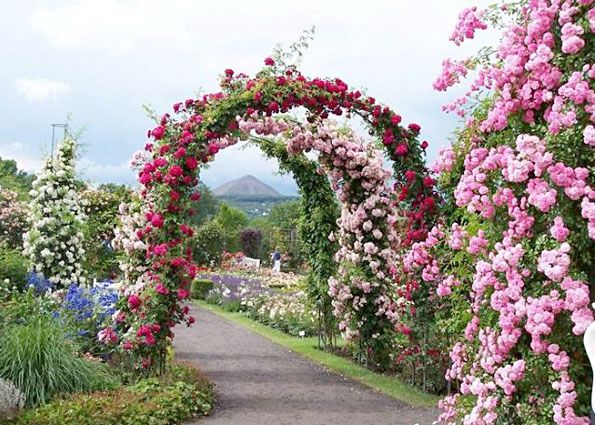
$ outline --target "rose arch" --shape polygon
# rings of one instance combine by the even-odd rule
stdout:
[[[401,317],[410,303],[407,285],[396,277],[396,254],[399,246],[424,237],[429,216],[434,213],[435,196],[426,176],[423,154],[426,144],[417,142],[420,127],[416,123],[403,128],[399,115],[337,79],[306,78],[293,67],[278,67],[272,59],[266,58],[266,67],[253,78],[226,70],[221,83],[222,91],[173,105],[173,114],[165,114],[149,135],[154,141],[144,146],[150,157],[139,172],[143,202],[139,226],[134,234],[145,250],[146,270],[128,289],[119,306],[116,329],[120,331],[119,343],[145,368],[150,370],[161,367],[174,324],[184,321],[190,324],[194,321],[183,302],[189,295],[189,287],[196,274],[188,239],[194,232],[184,221],[191,211],[190,201],[201,198],[196,189],[200,164],[208,163],[219,150],[258,132],[262,136],[275,136],[285,141],[289,154],[294,155],[312,149],[318,151],[321,168],[326,171],[342,204],[338,231],[334,234],[340,246],[335,259],[340,264],[338,276],[329,280],[329,293],[341,330],[359,343],[360,352],[373,361],[383,361],[395,330],[399,330]],[[357,137],[351,130],[334,125],[328,118],[332,115],[360,116],[393,162],[394,187],[387,184],[391,173],[383,168],[380,151]],[[305,122],[293,122],[280,115],[297,108],[306,109]]]

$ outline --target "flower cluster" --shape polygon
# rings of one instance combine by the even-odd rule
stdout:
[[[481,129],[487,132],[505,129],[512,114],[521,113],[526,123],[534,123],[537,118],[544,118],[552,135],[581,122],[584,116],[595,123],[595,91],[590,83],[595,75],[595,67],[583,53],[591,50],[593,46],[588,44],[593,32],[592,18],[594,14],[591,0],[561,0],[552,2],[532,1],[524,8],[504,7],[500,9],[514,13],[519,12],[521,18],[507,26],[501,43],[495,51],[495,62],[480,57],[482,65],[479,69],[469,91],[464,97],[445,107],[446,110],[454,110],[464,115],[462,108],[475,93],[484,89],[496,91],[497,95],[486,117],[481,123]],[[485,13],[472,8],[462,12],[452,39],[457,45],[466,38],[473,38],[475,30],[488,28],[482,18]],[[435,84],[435,89],[444,90],[458,81],[458,76],[466,75],[461,66],[471,69],[477,61],[454,62],[448,58],[444,63],[443,70]],[[560,59],[562,55],[572,57],[574,70],[566,72]],[[583,130],[585,144],[592,143],[593,125],[588,123]]]
[[[84,283],[85,279],[81,265],[85,254],[83,243],[84,237],[82,228],[85,218],[75,183],[74,161],[75,157],[75,141],[66,139],[59,148],[56,158],[48,158],[43,168],[37,175],[30,193],[29,213],[28,217],[29,229],[23,236],[24,242],[24,254],[29,257],[34,272],[41,273],[59,288],[72,283]]]
[[[18,200],[18,195],[16,192],[0,187],[0,241],[5,243],[10,248],[22,247],[22,236],[28,226],[27,221],[27,207],[25,203]]]

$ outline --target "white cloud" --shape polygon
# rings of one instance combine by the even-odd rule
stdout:
[[[54,81],[43,78],[39,78],[31,79],[21,78],[14,81],[14,85],[17,91],[29,101],[32,102],[43,102],[49,100],[56,101],[60,96],[69,92],[71,88],[69,84],[59,81]]]
[[[118,164],[100,164],[84,158],[77,164],[77,174],[84,179],[96,184],[115,182],[129,184],[136,184],[134,173],[131,169],[128,161]]]
[[[27,148],[22,142],[10,142],[4,143],[0,142],[0,157],[3,159],[10,159],[16,161],[18,169],[29,172],[34,172],[41,166],[42,162],[41,157],[42,159],[41,149],[36,149],[38,150]]]

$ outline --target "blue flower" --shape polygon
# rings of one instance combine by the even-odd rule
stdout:
[[[41,273],[29,272],[27,276],[27,286],[33,288],[36,293],[41,294],[45,294],[49,289],[53,289],[54,285]]]

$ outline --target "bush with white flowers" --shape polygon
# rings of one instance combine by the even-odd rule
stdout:
[[[65,140],[59,148],[56,158],[48,158],[33,183],[28,219],[29,231],[24,234],[24,253],[30,259],[32,270],[45,276],[57,287],[64,287],[74,283],[85,283],[81,266],[84,256],[82,225],[85,219],[76,188],[74,163],[76,146],[74,140]]]

